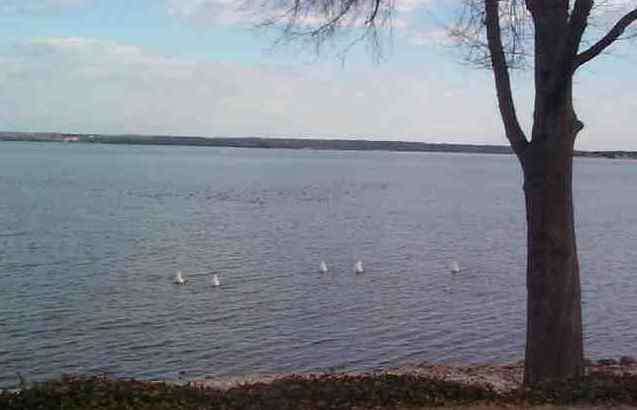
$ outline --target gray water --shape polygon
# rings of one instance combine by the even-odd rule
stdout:
[[[365,370],[418,362],[469,363],[509,362],[523,357],[525,326],[525,228],[519,166],[511,156],[372,152],[330,152],[213,148],[0,143],[0,386],[15,385],[18,371],[32,381],[73,373],[172,379],[298,371]],[[632,275],[637,264],[637,161],[580,159],[575,168],[577,225],[582,271],[587,356],[592,358],[637,353],[637,284]],[[172,283],[176,270],[182,270],[189,283],[181,288]],[[207,272],[217,272],[223,287],[212,289]],[[355,276],[351,268],[357,259],[364,261],[366,273]],[[454,276],[448,271],[451,260],[457,260],[464,271]],[[320,275],[318,267],[323,258],[331,272]]]

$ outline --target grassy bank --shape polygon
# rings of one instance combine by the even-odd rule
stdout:
[[[214,409],[378,409],[481,405],[513,406],[544,405],[637,405],[637,376],[627,374],[623,375],[593,374],[581,380],[534,387],[530,389],[520,388],[500,394],[488,386],[476,386],[412,375],[351,375],[306,377],[290,376],[267,383],[260,383],[238,386],[225,390],[191,385],[181,386],[167,384],[103,378],[66,378],[28,387],[16,393],[0,393],[0,409],[9,410],[63,409],[67,410],[110,409],[154,409],[178,409],[191,410]]]

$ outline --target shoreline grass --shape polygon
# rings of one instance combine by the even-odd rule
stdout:
[[[630,374],[623,375],[595,373],[578,380],[540,385],[529,388],[522,387],[506,392],[498,392],[489,386],[465,384],[416,375],[403,374],[288,376],[266,383],[243,384],[226,390],[194,384],[180,385],[175,384],[112,379],[103,377],[64,377],[60,379],[34,385],[17,392],[0,392],[0,408],[4,410],[46,410],[51,409],[80,410],[146,410],[261,409],[265,410],[306,409],[373,409],[450,407],[491,405],[509,407],[513,406],[574,405],[637,405],[637,376]]]

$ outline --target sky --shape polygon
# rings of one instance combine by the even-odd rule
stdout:
[[[382,31],[383,55],[379,61],[365,41],[355,46],[341,59],[344,41],[322,50],[319,56],[308,43],[279,44],[277,28],[256,28],[264,14],[233,0],[0,0],[0,131],[47,131],[114,134],[125,133],[174,135],[334,138],[489,144],[506,144],[497,107],[491,72],[464,64],[462,51],[452,45],[445,28],[460,0],[396,0],[392,29]],[[577,140],[578,149],[637,149],[637,128],[633,119],[637,109],[637,84],[634,75],[637,58],[637,42],[624,41],[577,73],[575,84],[575,106],[586,127]],[[524,127],[529,130],[532,107],[532,74],[522,71],[513,73],[513,86],[518,111]],[[624,10],[637,7],[637,0],[608,0],[612,6],[598,19],[600,28],[611,23]]]

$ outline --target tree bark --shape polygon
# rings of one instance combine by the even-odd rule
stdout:
[[[539,95],[539,107],[549,108],[537,116],[534,126],[534,137],[521,158],[524,175],[524,187],[527,216],[527,292],[527,336],[525,374],[525,384],[533,384],[549,380],[579,377],[583,375],[584,369],[580,279],[575,235],[572,184],[573,149],[576,135],[582,127],[571,106],[570,84],[560,98],[556,99],[555,94]]]

